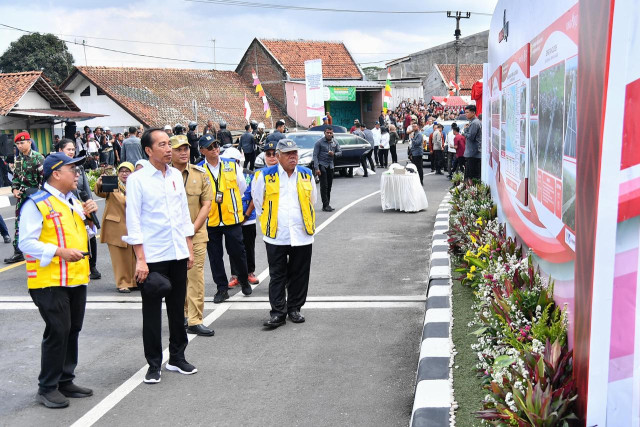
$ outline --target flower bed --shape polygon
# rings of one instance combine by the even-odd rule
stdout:
[[[474,414],[491,425],[540,426],[571,425],[577,419],[572,410],[577,396],[572,374],[572,354],[567,345],[567,323],[566,308],[556,305],[553,299],[553,282],[542,276],[532,263],[532,259],[514,239],[506,236],[505,228],[496,218],[497,210],[491,199],[489,187],[481,183],[463,184],[460,176],[455,176],[453,182],[448,240],[456,271],[461,274],[462,284],[473,289],[475,296],[473,320],[468,325],[478,340],[472,347],[478,358],[477,368],[487,394],[482,403],[483,409]]]

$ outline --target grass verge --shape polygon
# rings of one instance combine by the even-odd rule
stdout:
[[[453,380],[455,399],[458,405],[456,412],[456,426],[465,427],[480,425],[480,420],[474,417],[473,412],[481,409],[481,403],[485,393],[482,388],[482,381],[477,377],[476,370],[477,356],[470,346],[476,342],[476,337],[470,334],[471,330],[467,325],[473,319],[474,311],[472,307],[474,297],[472,289],[463,285],[459,281],[454,279],[452,290],[452,308],[454,320],[452,335],[454,345],[457,352],[454,359]],[[452,266],[452,272],[456,267]]]

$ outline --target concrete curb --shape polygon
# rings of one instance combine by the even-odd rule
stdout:
[[[453,385],[452,381],[453,345],[451,336],[452,320],[451,297],[451,270],[446,231],[448,230],[449,206],[450,195],[446,194],[438,209],[433,233],[426,306],[419,360],[416,377],[416,386],[410,427],[448,427],[453,424]]]

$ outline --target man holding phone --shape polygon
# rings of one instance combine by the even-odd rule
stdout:
[[[332,126],[327,126],[324,131],[324,137],[319,140],[315,143],[313,154],[313,162],[316,176],[319,176],[320,180],[321,195],[323,206],[322,210],[328,212],[335,211],[330,205],[330,199],[334,170],[334,158],[343,156],[338,142],[334,140],[334,134]]]
[[[28,197],[21,206],[19,247],[26,256],[27,283],[30,295],[46,325],[42,342],[42,358],[38,392],[35,400],[50,408],[61,408],[69,405],[68,397],[79,398],[92,396],[92,390],[74,384],[74,371],[78,361],[78,338],[83,322],[89,278],[88,238],[96,233],[95,225],[88,218],[99,208],[93,199],[82,203],[72,194],[77,187],[78,175],[77,165],[85,158],[71,158],[61,152],[51,153],[43,162],[43,189]]]

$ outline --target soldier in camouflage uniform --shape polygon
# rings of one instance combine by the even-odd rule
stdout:
[[[32,192],[41,185],[42,179],[44,156],[41,154],[31,149],[31,139],[28,132],[22,132],[15,136],[14,141],[18,149],[19,153],[15,160],[14,176],[11,187],[13,193],[17,200],[15,215],[15,235],[13,243],[14,249],[14,255],[3,260],[8,264],[23,261],[24,257],[18,246],[19,234],[19,222],[20,210],[23,203]]]

